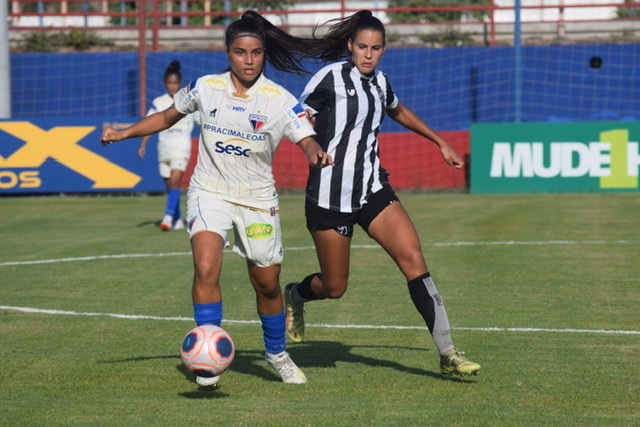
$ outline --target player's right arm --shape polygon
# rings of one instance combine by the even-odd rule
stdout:
[[[123,130],[118,130],[108,127],[104,129],[101,138],[101,144],[106,145],[125,139],[147,136],[164,130],[169,128],[183,118],[185,114],[178,112],[173,105],[167,109],[148,116],[136,123]]]

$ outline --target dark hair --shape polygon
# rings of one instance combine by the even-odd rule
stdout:
[[[309,73],[303,66],[301,62],[304,58],[312,56],[314,39],[304,39],[289,35],[275,26],[255,11],[246,11],[239,20],[232,22],[227,28],[225,34],[225,43],[228,48],[236,36],[243,34],[249,34],[254,35],[261,39],[264,43],[266,60],[277,70],[300,75]]]
[[[181,81],[182,77],[180,69],[181,69],[181,65],[179,61],[177,60],[173,60],[166,69],[164,75],[164,81],[165,81],[172,75],[177,75],[179,80]]]
[[[325,62],[331,62],[339,60],[349,56],[348,43],[349,40],[354,40],[358,32],[364,30],[378,31],[382,33],[383,39],[383,43],[386,44],[386,33],[385,28],[381,21],[373,15],[371,11],[367,10],[362,10],[348,17],[333,19],[314,27],[313,32],[313,36],[316,41],[314,49],[317,58]],[[332,24],[327,33],[321,37],[316,37],[317,30],[323,26],[328,24]]]

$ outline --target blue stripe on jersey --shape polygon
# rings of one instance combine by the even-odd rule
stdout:
[[[292,109],[292,110],[296,115],[297,117],[301,118],[305,116],[307,114],[300,103],[297,103]]]

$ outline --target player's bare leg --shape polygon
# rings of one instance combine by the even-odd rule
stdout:
[[[222,295],[219,282],[223,258],[224,239],[219,234],[208,231],[204,231],[194,234],[191,239],[194,267],[194,275],[192,289],[192,294],[193,302],[201,304],[213,303],[222,301]]]
[[[372,222],[369,227],[369,235],[380,244],[396,263],[407,280],[411,299],[427,325],[441,356],[441,372],[446,375],[456,374],[463,375],[469,375],[478,374],[481,365],[469,361],[455,348],[451,336],[451,330],[444,303],[427,268],[418,234],[408,214],[400,202],[395,202],[386,207]]]
[[[249,277],[256,294],[256,301],[258,313],[269,315],[273,315],[281,313],[283,309],[282,293],[279,283],[279,277],[281,269],[281,265],[274,265],[267,267],[258,267],[251,263],[248,263],[248,267]]]
[[[311,288],[317,300],[327,298],[334,299],[342,297],[347,290],[350,264],[350,249],[352,237],[342,236],[334,230],[324,230],[320,231],[313,231],[311,234],[313,238],[320,267],[322,274],[314,278],[311,283]]]
[[[219,283],[222,264],[224,241],[221,236],[213,232],[203,231],[192,236],[191,242],[194,266],[194,275],[192,287],[192,296],[194,308],[194,319],[198,325],[209,324],[220,326],[222,318],[222,296]],[[213,386],[218,384],[220,376],[210,377],[202,377],[196,376],[196,382],[201,386]]]
[[[304,303],[313,300],[329,298],[340,298],[346,291],[348,284],[351,237],[341,235],[334,230],[315,231],[311,233],[314,241],[318,258],[322,273],[315,273],[306,277],[299,283],[291,283],[285,287],[285,304],[287,312],[287,334],[294,341],[299,342],[304,339],[305,324],[304,319]]]

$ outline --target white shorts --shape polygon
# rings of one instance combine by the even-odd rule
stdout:
[[[234,246],[232,250],[259,267],[267,267],[282,263],[284,254],[278,210],[274,208],[269,211],[260,209],[247,207],[224,201],[213,195],[203,192],[190,190],[187,195],[187,231],[191,237],[201,231],[210,231],[219,234],[227,244],[229,231],[234,230]]]
[[[187,168],[188,163],[188,159],[172,159],[168,160],[159,162],[159,173],[162,178],[169,178],[172,170],[177,169],[185,172]]]

